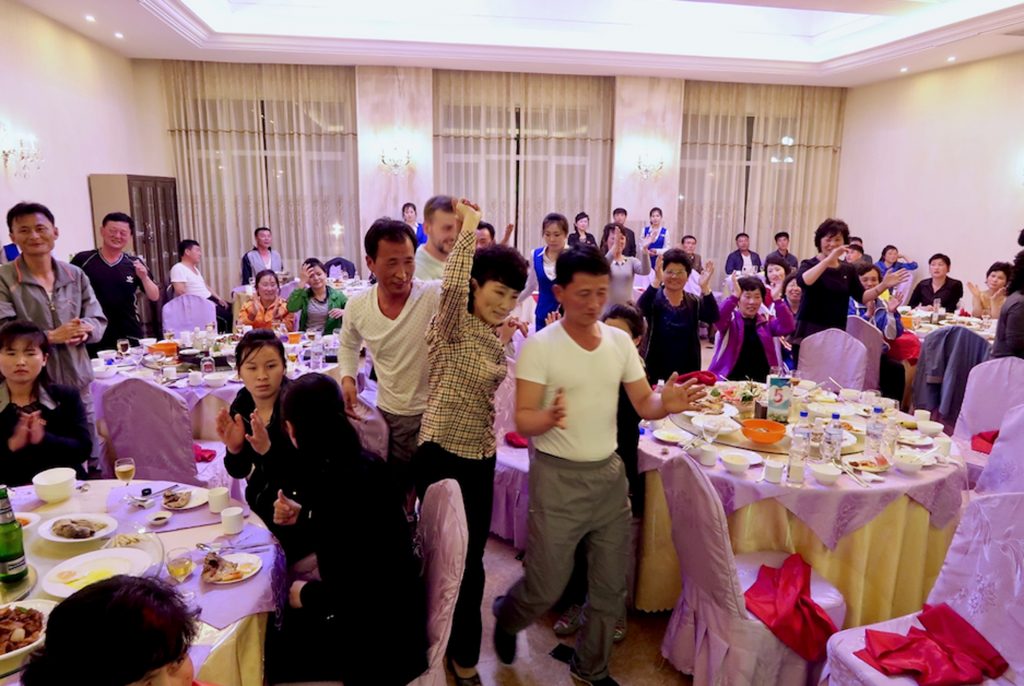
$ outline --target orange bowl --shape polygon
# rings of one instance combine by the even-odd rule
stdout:
[[[744,436],[752,442],[766,445],[776,443],[782,439],[786,433],[786,427],[782,423],[764,419],[749,419],[741,422],[741,430]]]

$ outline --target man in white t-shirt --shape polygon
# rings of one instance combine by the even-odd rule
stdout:
[[[178,244],[179,262],[172,267],[170,273],[170,279],[175,295],[194,295],[212,301],[216,306],[218,329],[222,331],[229,331],[232,318],[229,304],[209,288],[198,267],[202,254],[201,247],[197,241],[190,239],[185,239]]]
[[[441,195],[429,198],[424,208],[424,230],[428,240],[415,252],[416,276],[423,281],[438,280],[442,278],[445,263],[454,245],[458,232],[456,224],[456,216],[453,210],[453,197]]]
[[[346,409],[352,417],[358,418],[358,392],[356,384],[360,350],[364,342],[372,357],[378,382],[376,404],[388,424],[390,432],[388,466],[399,490],[408,495],[407,512],[412,513],[414,494],[410,461],[417,448],[422,416],[426,408],[429,391],[426,337],[430,321],[437,309],[440,298],[440,281],[423,282],[413,276],[417,271],[414,255],[416,250],[415,235],[410,227],[402,221],[381,218],[374,222],[364,238],[366,264],[378,281],[375,285],[347,301],[341,332],[338,360]]]
[[[657,419],[692,408],[703,392],[690,381],[677,385],[674,373],[660,395],[652,392],[635,345],[628,334],[598,321],[608,299],[610,268],[603,256],[590,245],[564,251],[557,259],[555,295],[564,310],[563,319],[527,340],[517,362],[516,430],[532,438],[535,454],[529,473],[530,501],[525,575],[495,602],[495,649],[500,659],[508,665],[515,659],[516,635],[553,606],[563,592],[574,565],[574,552],[581,541],[586,541],[588,568],[587,622],[577,637],[576,652],[569,668],[574,678],[590,685],[616,686],[607,671],[615,624],[625,608],[630,515],[627,480],[622,462],[616,453],[619,388],[622,384],[636,412],[644,419]]]

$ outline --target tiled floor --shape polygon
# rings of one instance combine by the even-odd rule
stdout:
[[[483,618],[483,642],[479,670],[484,686],[568,686],[574,683],[569,675],[567,666],[547,654],[560,642],[550,628],[558,616],[551,612],[519,635],[517,658],[512,666],[503,665],[495,656],[492,643],[494,620],[489,610],[495,597],[504,593],[522,574],[522,563],[515,559],[515,551],[509,543],[492,537],[488,543],[485,555],[486,581]],[[691,684],[691,680],[678,672],[661,657],[659,647],[669,617],[668,613],[654,614],[630,613],[627,636],[623,642],[615,646],[610,667],[612,676],[624,686],[679,686]],[[573,645],[571,637],[562,641]],[[449,684],[454,684],[449,675]]]

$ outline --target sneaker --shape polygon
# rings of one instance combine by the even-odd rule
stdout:
[[[588,686],[619,686],[619,683],[610,676],[599,679],[593,679],[582,676],[577,670],[575,664],[570,664],[570,674],[574,682]]]
[[[516,634],[505,631],[495,622],[493,641],[496,654],[502,663],[509,665],[514,662],[516,655]],[[497,606],[504,596],[500,596],[495,599],[492,609],[493,614],[497,617]]]
[[[627,627],[626,623],[626,619],[624,616],[616,621],[613,634],[613,642],[618,643],[624,640],[626,636],[626,631]]]
[[[568,636],[576,632],[585,621],[585,614],[582,606],[577,604],[573,604],[560,616],[553,626],[553,630],[556,636]]]

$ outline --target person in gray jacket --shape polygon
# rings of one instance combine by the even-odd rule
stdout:
[[[90,425],[96,427],[89,386],[93,378],[91,363],[84,343],[98,342],[105,331],[107,320],[85,273],[77,267],[54,258],[52,254],[60,230],[55,226],[52,211],[39,203],[19,203],[9,210],[6,217],[11,239],[22,252],[18,259],[0,266],[0,324],[16,319],[31,321],[44,330],[51,346],[51,352],[47,362],[47,372],[53,382],[75,387],[81,393]],[[98,443],[94,439],[94,456]]]

